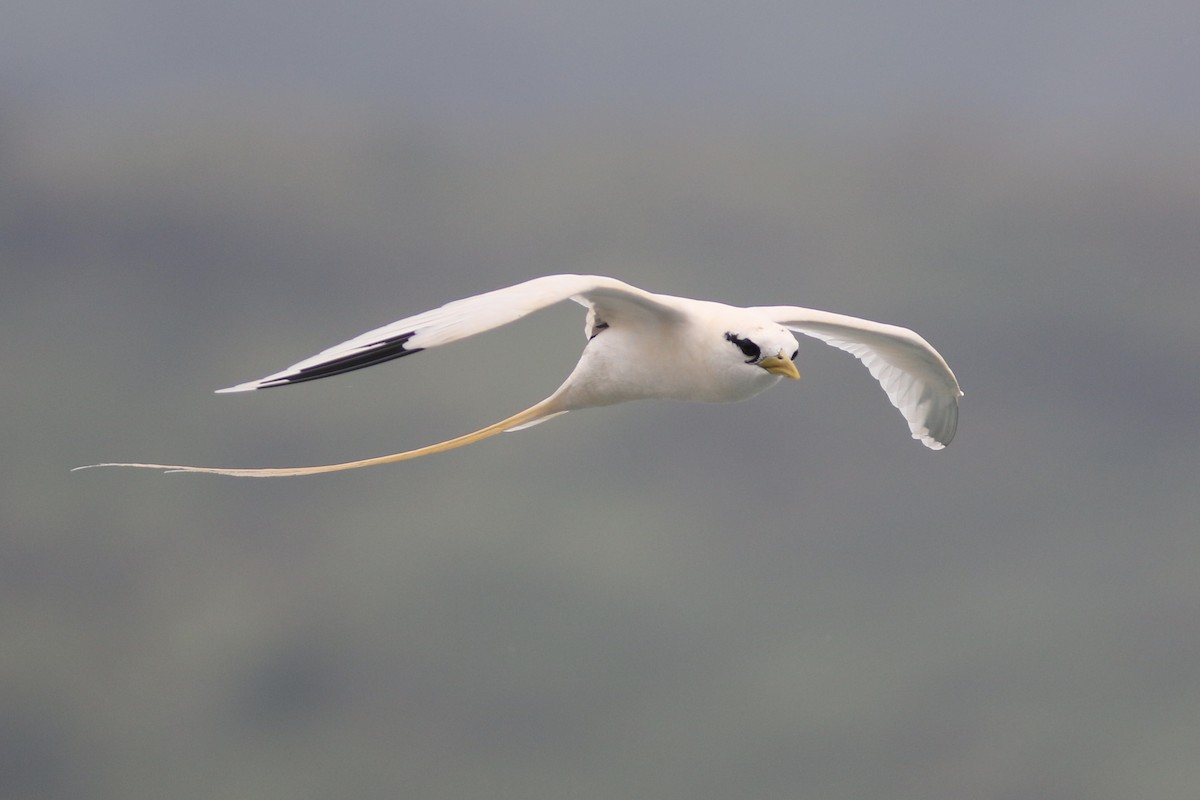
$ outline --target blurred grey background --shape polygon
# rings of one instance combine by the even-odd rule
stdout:
[[[0,548],[0,796],[7,798],[821,798],[1191,800],[1200,792],[1200,135],[1200,12],[1194,2],[896,3],[555,3],[16,0],[0,24],[0,361],[5,409]],[[228,466],[298,466],[394,452],[472,430],[543,398],[563,379],[583,345],[581,310],[563,307],[442,351],[288,390],[218,397],[211,390],[271,372],[374,325],[538,274],[607,273],[651,290],[744,304],[801,304],[912,326],[943,351],[966,390],[958,439],[943,453],[925,451],[856,361],[813,340],[802,343],[801,380],[734,407],[643,403],[585,412],[427,460],[318,478],[256,481],[111,470],[68,474],[73,465],[125,459]]]

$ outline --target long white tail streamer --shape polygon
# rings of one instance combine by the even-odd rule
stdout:
[[[147,463],[111,462],[78,467],[71,471],[103,467],[126,467],[163,470],[169,473],[201,473],[240,477],[285,477],[309,475],[362,468],[404,461],[438,453],[468,445],[496,435],[503,432],[531,426],[565,412],[557,403],[557,397],[552,396],[529,408],[501,421],[471,433],[435,444],[399,453],[343,463],[315,466],[287,468],[221,468]]]

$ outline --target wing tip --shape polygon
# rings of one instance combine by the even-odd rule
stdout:
[[[260,381],[253,381],[215,390],[214,393],[223,394],[245,392],[257,390],[260,386]]]
[[[269,388],[288,385],[310,379],[299,370],[289,370],[232,386],[215,390],[214,393],[221,394],[249,392]]]
[[[949,425],[934,426],[938,429],[934,432],[926,425],[910,425],[912,438],[920,441],[923,445],[932,450],[942,450],[949,446],[955,437],[957,425],[957,413]]]

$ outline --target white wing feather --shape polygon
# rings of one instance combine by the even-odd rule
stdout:
[[[518,320],[531,313],[569,299],[589,307],[599,306],[611,315],[634,309],[653,314],[665,320],[676,318],[678,313],[665,299],[615,279],[601,276],[561,274],[541,277],[519,284],[451,302],[443,306],[371,330],[263,378],[218,390],[222,393],[248,391],[315,379],[372,365],[479,334]]]
[[[941,355],[921,336],[906,328],[819,310],[788,306],[754,308],[780,324],[850,353],[862,362],[879,382],[894,406],[898,408],[907,421],[913,437],[932,449],[941,449],[950,443],[955,433],[958,417],[958,400],[963,394],[953,373]]]

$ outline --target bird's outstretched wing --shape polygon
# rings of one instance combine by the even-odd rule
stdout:
[[[561,274],[541,277],[512,286],[454,301],[435,309],[371,330],[266,377],[218,390],[223,393],[249,391],[318,379],[370,366],[485,332],[517,320],[531,313],[569,299],[596,310],[609,323],[625,314],[649,314],[665,320],[677,318],[680,313],[664,298],[609,277],[586,275]]]
[[[913,437],[932,449],[940,449],[949,444],[955,433],[958,417],[958,400],[963,394],[953,373],[941,355],[921,336],[906,328],[824,311],[792,306],[773,306],[754,309],[786,327],[848,352],[860,360],[880,383],[893,405],[898,408],[908,422]]]
[[[272,375],[218,391],[225,392],[248,391],[317,379],[373,365],[478,334],[520,319],[535,311],[569,299],[591,309],[588,326],[620,324],[633,318],[651,318],[660,322],[678,321],[685,316],[673,298],[653,294],[608,277],[564,274],[547,276],[451,303],[367,332]],[[117,466],[246,477],[299,476],[352,469],[407,460],[461,447],[504,432],[532,426],[566,412],[557,392],[528,409],[472,433],[432,445],[390,455],[336,464],[294,468],[216,468],[150,463],[112,462],[77,468]]]

